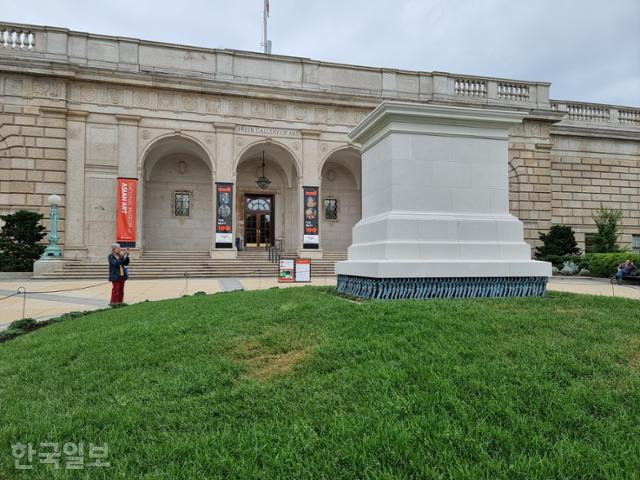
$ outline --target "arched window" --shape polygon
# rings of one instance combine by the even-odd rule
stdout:
[[[262,212],[267,212],[271,211],[271,199],[269,198],[257,197],[259,198],[247,198],[247,206],[246,211]]]

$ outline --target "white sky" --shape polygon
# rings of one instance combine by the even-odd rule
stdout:
[[[270,0],[269,36],[273,43],[273,53],[372,66],[490,76],[552,82],[551,97],[557,99],[640,106],[640,0]],[[59,26],[82,31],[207,47],[260,51],[263,0],[102,0],[29,0],[3,2],[1,17],[3,21]]]

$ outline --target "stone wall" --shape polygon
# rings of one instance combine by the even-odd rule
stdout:
[[[66,121],[64,110],[13,103],[6,97],[0,97],[0,106],[2,110],[0,117],[0,212],[9,213],[22,209],[37,211],[45,215],[44,225],[49,229],[49,211],[47,199],[50,194],[57,193],[61,198],[59,229],[61,243],[64,243],[65,219]]]
[[[622,210],[622,233],[618,240],[623,248],[631,248],[631,235],[640,235],[640,141],[600,138],[568,135],[566,130],[552,136],[554,144],[551,156],[552,223],[571,225],[577,232],[576,237],[583,250],[585,233],[597,231],[592,216],[595,210],[601,206]]]

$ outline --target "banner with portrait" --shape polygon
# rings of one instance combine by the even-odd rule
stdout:
[[[303,248],[310,249],[319,249],[319,223],[318,219],[319,211],[318,199],[319,191],[319,187],[303,187],[304,197],[303,219],[304,225],[303,244]]]
[[[233,248],[233,243],[233,183],[216,183],[216,221],[215,244],[216,248]]]
[[[139,179],[135,178],[117,177],[117,236],[116,240],[122,247],[129,248],[134,248],[136,244],[137,183]]]

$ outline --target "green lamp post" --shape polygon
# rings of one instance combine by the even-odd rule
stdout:
[[[46,248],[41,257],[41,259],[47,259],[53,257],[62,257],[62,251],[58,245],[58,233],[57,229],[58,219],[58,206],[60,205],[61,199],[59,195],[53,194],[48,197],[48,201],[50,206],[50,211],[51,229],[49,237],[49,244]]]

